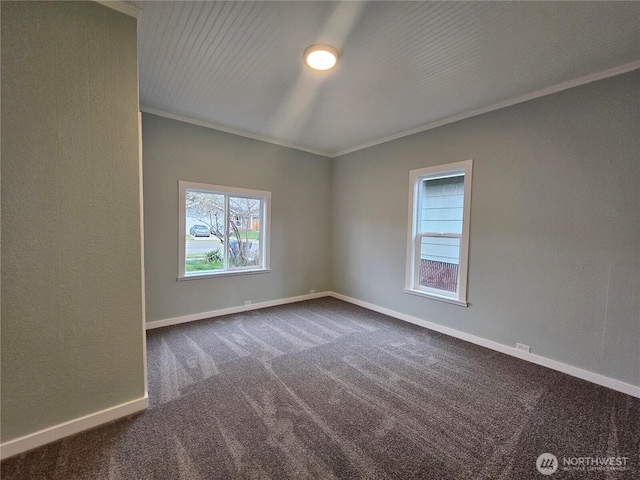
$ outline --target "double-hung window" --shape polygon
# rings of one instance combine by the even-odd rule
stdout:
[[[179,181],[179,245],[178,280],[187,279],[238,274],[269,272],[269,252],[270,208],[271,192],[265,191]]]
[[[472,160],[414,170],[410,171],[410,188],[406,279],[405,292],[421,295],[466,306],[471,188]]]

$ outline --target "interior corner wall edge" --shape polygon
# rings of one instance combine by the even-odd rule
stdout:
[[[321,292],[329,289],[330,270],[329,249],[330,207],[330,180],[331,160],[325,157],[143,112],[143,157],[146,305],[147,323],[241,306],[248,300],[255,304],[309,294],[310,290]],[[178,184],[180,180],[209,184],[271,191],[271,272],[264,273],[178,281]]]
[[[640,71],[636,71],[602,80],[335,158],[332,163],[332,290],[336,293],[511,347],[520,342],[531,347],[532,354],[640,387],[640,183]],[[404,293],[409,170],[474,158],[471,217],[468,294],[470,306],[466,308]]]
[[[93,2],[1,2],[2,139],[2,283],[2,445],[145,397],[143,353],[140,216],[137,128],[138,97],[136,27],[135,19]]]

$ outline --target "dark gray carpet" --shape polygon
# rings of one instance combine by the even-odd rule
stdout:
[[[2,465],[2,479],[351,479],[584,479],[640,478],[640,400],[330,298],[321,299],[160,329],[148,332],[148,355],[151,408],[145,413],[107,425],[5,461]],[[536,458],[546,451],[558,457],[627,457],[626,470],[607,471],[563,470],[563,466],[546,478],[536,470]]]

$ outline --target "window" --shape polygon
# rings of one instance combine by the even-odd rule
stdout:
[[[406,281],[405,292],[424,296],[466,306],[467,294],[467,274],[471,186],[472,160],[451,164],[414,170],[410,172],[409,224],[408,236]]]
[[[269,272],[269,262],[270,192],[179,181],[179,253],[178,280],[237,274]]]

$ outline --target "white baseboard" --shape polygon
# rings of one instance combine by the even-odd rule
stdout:
[[[514,348],[480,337],[363,301],[334,292],[321,292],[311,294],[222,309],[218,310],[148,322],[146,328],[151,329],[219,316],[329,296],[435,331],[536,364],[636,397],[640,399],[640,387],[636,386],[538,355],[521,352]],[[0,461],[44,445],[118,419],[146,409],[149,403],[147,393],[144,397],[66,422],[4,443],[0,445]]]
[[[233,307],[195,314],[147,322],[146,326],[147,330],[225,315],[302,301],[329,296],[423,327],[441,333],[542,366],[636,397],[640,399],[640,387],[541,356],[529,353],[522,352],[512,347],[432,322],[330,291],[269,301],[243,306]]]
[[[69,421],[65,422],[13,440],[8,441],[0,445],[0,461],[8,458],[61,439],[138,412],[148,408],[149,402],[147,394],[142,398],[128,402]]]
[[[329,291],[269,301],[243,306],[233,307],[195,314],[147,322],[146,326],[147,330],[225,315],[302,301],[329,296],[408,322],[435,331],[539,365],[633,396],[640,399],[640,387],[541,356],[529,353],[522,352],[512,347],[435,323],[389,309],[337,293]]]
[[[147,330],[174,325],[231,314],[281,305],[319,298],[329,296],[331,292],[321,292],[317,293],[268,301],[247,305],[238,306],[182,316],[146,322],[146,328]]]
[[[615,390],[640,399],[640,387],[617,380],[554,360],[534,354],[522,352],[513,347],[508,346],[451,328],[369,303],[334,292],[329,292],[330,296],[395,318],[478,345],[536,364]]]

